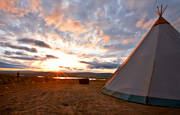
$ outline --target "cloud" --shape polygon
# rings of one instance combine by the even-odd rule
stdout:
[[[59,26],[59,29],[62,31],[67,31],[78,32],[82,30],[83,29],[83,25],[79,22],[81,21],[75,21],[70,18],[67,18],[69,19],[65,19],[67,20],[61,24],[63,25]]]
[[[124,39],[122,42],[122,44],[126,45],[132,43],[133,43],[137,40],[135,38],[133,39]]]
[[[62,23],[64,15],[64,13],[67,11],[61,7],[56,6],[56,7],[52,13],[48,16],[43,16],[44,19],[46,23],[46,26],[49,26],[54,25],[55,27],[59,27]]]
[[[123,40],[121,44],[121,42],[119,43],[115,43],[107,45],[104,45],[103,48],[107,49],[112,52],[112,51],[116,51],[120,50],[121,51],[130,49],[135,47],[137,45],[133,42],[128,41],[130,40]]]
[[[44,19],[46,23],[46,26],[52,26],[60,31],[65,32],[67,31],[74,32],[87,31],[83,29],[85,28],[84,27],[79,20],[74,20],[70,17],[69,16],[65,16],[65,14],[74,9],[74,7],[68,8],[62,7],[64,6],[58,5],[60,6],[55,6],[55,8],[52,13],[48,16],[44,16]]]
[[[18,52],[5,51],[4,54],[9,55],[17,55],[26,56],[28,55],[23,52],[20,52],[16,51]]]
[[[27,68],[27,66],[20,64],[13,64],[5,62],[0,62],[0,68],[13,68],[22,69]]]
[[[141,18],[138,22],[137,20],[136,27],[142,27],[144,23],[145,18]]]
[[[14,0],[7,0],[9,1],[5,0],[0,0],[0,9],[5,12],[17,13],[18,12],[18,8],[16,6],[16,1]]]
[[[102,36],[102,42],[105,43],[109,41],[110,41],[110,36],[106,35],[105,36],[103,30],[99,30],[99,33],[98,33],[101,38]]]
[[[102,43],[103,42],[108,42],[110,40],[110,36],[106,35],[104,36],[103,37]]]
[[[62,71],[67,70],[72,72],[73,71],[81,71],[85,69],[72,67],[59,66],[59,67],[61,70]]]
[[[37,49],[35,48],[30,48],[22,46],[18,46],[10,44],[11,43],[6,43],[0,42],[0,46],[5,47],[9,47],[10,48],[22,50],[30,52],[37,53]]]
[[[80,61],[80,63],[83,63],[88,65],[88,68],[93,69],[112,69],[116,68],[120,66],[121,65],[114,62],[102,62],[94,61],[90,62],[86,61]]]
[[[151,3],[153,2],[151,1],[137,0],[127,0],[125,1],[127,6],[128,6],[128,8],[134,9],[139,8],[139,9],[143,8],[147,6]]]
[[[5,24],[0,24],[0,27],[5,27]]]
[[[176,26],[175,27],[179,30],[180,30],[180,17],[172,24]]]
[[[18,39],[19,44],[20,43],[24,43],[32,45],[41,47],[46,48],[51,48],[48,44],[42,41],[38,40],[36,40],[28,38],[21,38],[23,39]]]
[[[10,13],[19,17],[23,17],[29,13],[32,12],[32,13],[36,13],[38,11],[42,11],[42,1],[40,0],[29,0],[29,2],[28,2],[25,0],[0,0],[0,10],[1,10],[6,13]]]
[[[32,12],[36,12],[37,10],[42,11],[43,10],[42,7],[42,0],[30,0],[31,4],[29,5],[29,9],[30,8]]]
[[[56,40],[61,38],[61,36],[55,33],[47,33],[44,35],[52,39]]]
[[[46,55],[46,59],[58,59],[58,57],[51,55]]]
[[[154,19],[149,19],[148,21],[144,21],[146,20],[146,16],[144,17],[138,21],[137,20],[136,27],[147,30],[148,28],[149,30],[150,25],[151,27],[154,21]]]
[[[38,58],[32,57],[19,56],[9,56],[8,58],[14,59],[25,60],[33,61],[34,60],[40,60]]]
[[[103,36],[103,30],[100,30],[99,33],[100,36]]]
[[[5,0],[0,0],[0,10],[6,13],[8,13],[12,14],[16,16],[22,17],[26,14],[29,13],[29,10],[28,10],[24,8],[19,6],[21,4],[16,0],[7,0],[9,1]]]
[[[154,19],[150,19],[150,20],[146,22],[143,26],[143,29],[148,29],[151,25],[152,27],[152,25],[154,21]]]
[[[34,60],[38,60],[42,61],[50,59],[58,59],[58,57],[52,55],[48,55],[42,56],[44,57],[33,55],[35,56],[25,54],[22,52],[15,52],[5,51],[4,54],[8,55],[4,57],[7,57],[13,59],[24,60],[28,60],[33,61]],[[15,55],[17,56],[14,56]]]
[[[9,55],[15,54],[14,53],[7,51],[5,51],[4,54]]]

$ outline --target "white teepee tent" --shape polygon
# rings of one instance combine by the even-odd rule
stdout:
[[[162,16],[165,8],[160,7],[156,13],[159,15],[159,19],[154,24],[149,32],[126,60],[117,70],[114,74],[112,78],[107,82],[102,91],[105,94],[113,96],[121,99],[139,103],[151,105],[167,106],[172,107],[180,107],[180,33],[171,26]]]

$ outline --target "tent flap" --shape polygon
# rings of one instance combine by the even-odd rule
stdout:
[[[123,93],[118,92],[106,89],[105,87],[102,91],[103,94],[109,95],[113,97],[117,97],[116,98],[128,101],[142,104],[146,104],[146,96],[140,96],[134,95]],[[180,100],[168,99],[162,98],[148,97],[148,101],[147,105],[163,106],[170,107],[179,108],[180,106]]]
[[[145,104],[146,100],[145,102],[146,97],[144,96],[140,96],[134,95],[123,93],[118,92],[106,89],[104,89],[103,88],[102,93],[118,98],[124,100],[138,103]]]

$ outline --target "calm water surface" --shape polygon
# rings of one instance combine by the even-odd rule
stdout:
[[[75,79],[79,80],[77,79],[83,79],[96,80],[107,80],[105,79],[101,79],[93,78],[89,78],[77,77],[53,77],[51,78],[58,79],[72,79],[77,80]],[[36,76],[41,78],[45,76]]]

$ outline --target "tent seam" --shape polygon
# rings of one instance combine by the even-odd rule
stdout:
[[[150,90],[152,85],[152,80],[155,68],[155,62],[157,49],[158,43],[159,39],[158,41],[160,31],[160,27],[159,25],[157,38],[154,38],[158,40],[157,41],[155,46],[155,50],[153,60],[152,69],[153,67],[151,77],[149,84],[147,95],[145,101],[146,104],[148,104],[148,100],[149,102],[148,98],[150,94]]]

